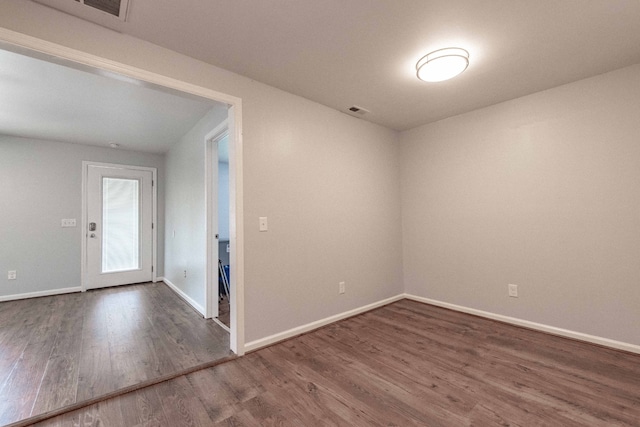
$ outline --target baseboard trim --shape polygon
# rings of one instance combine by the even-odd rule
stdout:
[[[618,341],[569,330],[507,316],[502,315],[453,304],[405,293],[404,297],[408,299],[448,309],[498,321],[563,337],[591,343],[602,346],[633,353],[640,354],[640,346],[633,344]]]
[[[174,284],[168,279],[164,277],[157,278],[162,281],[171,289],[182,299],[191,306],[199,313],[205,318],[205,311],[203,307],[185,293]]]
[[[17,294],[4,296],[0,296],[0,302],[10,301],[24,299],[40,297],[51,296],[72,293],[79,292],[83,291],[81,287],[71,287],[67,288],[64,288],[52,290],[27,293]]]
[[[244,348],[247,353],[276,343],[311,331],[332,323],[378,308],[403,299],[404,295],[400,294],[380,301],[357,308],[316,321],[288,330],[263,338],[246,343]]]
[[[217,318],[216,317],[212,317],[211,320],[212,320],[216,323],[223,329],[227,332],[229,333],[231,332],[229,327],[223,323]]]

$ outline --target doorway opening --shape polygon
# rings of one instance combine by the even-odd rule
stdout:
[[[231,242],[230,212],[229,141],[229,129],[227,119],[205,136],[206,174],[205,192],[207,200],[206,205],[207,229],[207,280],[208,296],[207,300],[209,307],[207,314],[226,330],[230,332],[231,322],[231,313],[230,313],[232,293],[230,275],[231,267]]]
[[[53,43],[47,42],[8,30],[0,29],[0,48],[6,50],[94,74],[130,82],[145,87],[153,88],[162,91],[210,100],[228,105],[229,155],[229,178],[230,198],[229,202],[230,222],[230,249],[229,256],[230,278],[230,350],[238,355],[244,355],[244,245],[243,212],[243,165],[242,132],[242,102],[240,98],[115,61],[107,60],[98,56]],[[205,311],[212,310],[210,302],[211,295],[207,295]]]

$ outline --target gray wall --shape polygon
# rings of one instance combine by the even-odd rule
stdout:
[[[163,221],[164,189],[162,185],[164,168],[164,157],[159,155],[57,142],[0,136],[0,296],[47,291],[80,286],[82,228],[81,224],[82,196],[82,160],[152,167],[158,168],[158,224],[159,236],[158,273],[162,276],[163,266]],[[78,225],[74,228],[61,228],[62,218],[75,218]],[[18,280],[7,280],[7,270],[18,270]]]
[[[405,288],[408,293],[441,301],[634,344],[640,344],[640,196],[640,66],[636,65],[404,132],[401,136],[402,150],[403,253]],[[508,283],[519,284],[519,299],[508,298]]]
[[[165,182],[166,190],[165,217],[166,230],[165,245],[165,278],[175,285],[204,308],[205,304],[206,260],[206,246],[205,177],[205,136],[228,117],[226,108],[214,108],[201,119],[189,132],[166,153],[166,177]],[[188,277],[183,277],[186,269]]]

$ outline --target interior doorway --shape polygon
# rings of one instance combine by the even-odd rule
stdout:
[[[107,60],[98,56],[53,43],[44,43],[40,40],[17,33],[0,29],[0,48],[33,57],[57,63],[94,74],[113,77],[117,80],[125,79],[147,87],[152,87],[163,91],[207,99],[228,105],[230,200],[230,314],[230,350],[239,355],[244,355],[244,214],[243,191],[243,145],[242,138],[243,118],[242,100],[238,97],[152,72],[119,62]],[[208,310],[213,306],[209,302],[214,293],[208,293],[205,301]]]
[[[226,330],[231,332],[231,282],[230,278],[231,266],[231,234],[230,219],[231,215],[229,163],[229,127],[227,119],[205,136],[206,170],[206,177],[205,190],[207,197],[206,209],[207,223],[207,282],[208,304],[207,315],[212,318]]]

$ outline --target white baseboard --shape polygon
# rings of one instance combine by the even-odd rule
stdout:
[[[345,312],[338,314],[319,320],[285,331],[263,338],[246,343],[244,347],[245,352],[256,350],[260,348],[265,347],[284,340],[313,330],[334,322],[363,313],[374,309],[403,299],[404,295],[401,294]]]
[[[52,290],[35,292],[18,294],[4,296],[0,296],[0,302],[16,300],[40,297],[57,295],[78,292],[82,291],[81,287],[72,287],[68,288],[64,288]]]
[[[160,278],[159,276],[158,280],[161,280],[168,286],[182,299],[190,305],[204,317],[205,317],[205,311],[203,307],[185,293],[169,280],[164,277]]]
[[[478,316],[511,324],[560,336],[574,339],[612,348],[640,354],[640,346],[632,344],[564,329],[529,321],[484,311],[457,305],[405,293],[404,297],[408,299],[461,312]]]

